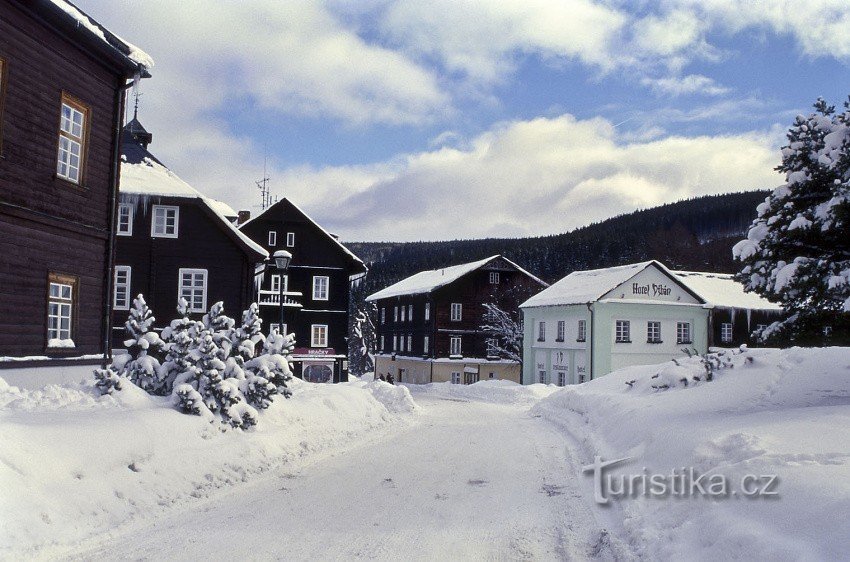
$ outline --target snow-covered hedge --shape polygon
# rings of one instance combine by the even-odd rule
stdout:
[[[108,368],[96,370],[97,387],[106,394],[124,390],[128,382],[154,395],[171,396],[173,403],[185,412],[201,416],[213,422],[219,421],[233,427],[248,427],[258,424],[258,410],[267,409],[278,395],[290,398],[292,374],[288,356],[294,345],[293,335],[271,334],[267,337],[262,334],[258,305],[253,303],[243,314],[241,325],[236,326],[234,319],[226,316],[222,302],[215,303],[201,321],[191,320],[187,301],[181,297],[177,307],[178,316],[159,336],[153,329],[155,318],[141,295],[137,295],[125,326],[128,334],[125,345],[129,353],[117,357]]]

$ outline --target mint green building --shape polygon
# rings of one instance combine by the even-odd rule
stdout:
[[[528,300],[521,305],[524,321],[524,354],[522,383],[528,384],[538,383],[564,385],[581,383],[630,365],[660,363],[683,354],[682,348],[694,349],[699,353],[707,352],[711,306],[662,264],[655,260],[613,268],[574,272]]]

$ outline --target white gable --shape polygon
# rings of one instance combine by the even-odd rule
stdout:
[[[703,304],[670,276],[653,265],[651,265],[603,295],[599,300],[614,300],[647,302],[651,301],[686,304]]]

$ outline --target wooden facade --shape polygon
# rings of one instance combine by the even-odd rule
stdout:
[[[276,280],[280,277],[284,292],[284,322],[286,332],[295,334],[296,340],[294,358],[295,374],[313,382],[347,381],[347,359],[350,295],[351,283],[366,274],[367,269],[363,262],[289,200],[282,199],[254,218],[240,226],[240,230],[273,255],[277,250],[286,250],[292,254],[292,261],[287,272],[277,272],[272,259],[263,274],[258,301],[264,328],[280,324],[280,288]]]
[[[49,1],[0,0],[0,203],[0,356],[43,356],[65,358],[108,353],[110,329],[109,304],[113,220],[118,179],[119,130],[127,78],[147,75],[146,69],[128,56],[131,48],[101,28],[106,40],[79,24],[78,20]]]
[[[504,311],[518,314],[518,305],[547,286],[545,283],[501,256],[493,256],[457,278],[426,291],[413,292],[384,297],[379,292],[367,298],[377,306],[378,314],[376,329],[378,351],[379,355],[414,357],[429,360],[457,360],[462,363],[470,358],[497,361],[505,360],[489,348],[485,332],[481,329],[486,311],[484,304],[493,303]]]
[[[181,275],[194,271],[203,282],[199,305],[192,315],[199,319],[215,302],[222,301],[227,315],[239,320],[242,312],[254,301],[254,279],[256,266],[264,261],[267,255],[243,235],[223,216],[216,211],[216,204],[186,184],[176,182],[177,190],[159,183],[161,176],[151,172],[149,181],[145,181],[145,171],[163,171],[167,169],[146,148],[153,138],[135,118],[124,128],[122,147],[124,180],[119,193],[119,218],[115,267],[116,273],[113,294],[113,322],[116,339],[120,340],[134,295],[142,294],[157,319],[156,327],[163,328],[176,316],[175,309],[183,288]],[[174,235],[157,235],[153,228],[156,207],[174,209]],[[168,179],[178,180],[171,175]]]

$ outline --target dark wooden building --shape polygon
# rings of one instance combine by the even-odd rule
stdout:
[[[709,317],[708,336],[708,346],[731,347],[746,344],[754,347],[760,344],[752,336],[754,331],[783,318],[783,312],[780,306],[765,299],[754,293],[744,293],[743,285],[735,280],[730,274],[700,272],[674,271],[673,273],[694,291],[706,300],[711,309]]]
[[[296,346],[293,358],[296,375],[313,382],[333,382],[346,381],[348,373],[347,358],[350,294],[351,284],[365,275],[368,270],[360,259],[289,200],[284,198],[240,226],[241,231],[260,244],[271,254],[279,250],[289,251],[293,257],[287,272],[276,271],[273,263],[267,267],[260,285],[258,301],[265,326],[280,327],[280,293],[283,289],[284,332],[295,334]]]
[[[122,179],[119,194],[118,218],[116,223],[117,245],[112,299],[114,329],[119,337],[135,295],[142,293],[157,319],[156,327],[164,327],[176,316],[175,310],[179,297],[185,297],[192,311],[199,317],[216,302],[223,301],[226,314],[239,320],[242,312],[254,301],[256,270],[268,256],[265,250],[237,229],[230,218],[237,215],[224,204],[206,197],[178,177],[158,160],[148,149],[152,136],[135,117],[124,128],[122,139]]]
[[[127,80],[147,76],[152,62],[143,52],[121,40],[71,4],[62,0],[0,0],[0,357],[36,356],[65,359],[109,353],[111,261],[119,168],[119,140]]]
[[[521,365],[516,361],[500,357],[481,328],[488,303],[495,304],[504,311],[518,314],[518,305],[547,286],[544,282],[502,256],[494,256],[480,261],[419,273],[367,297],[367,302],[374,302],[378,311],[376,329],[378,352],[375,363],[376,375],[392,375],[397,381],[418,383],[441,382],[469,383],[484,379],[505,379],[519,382]]]

